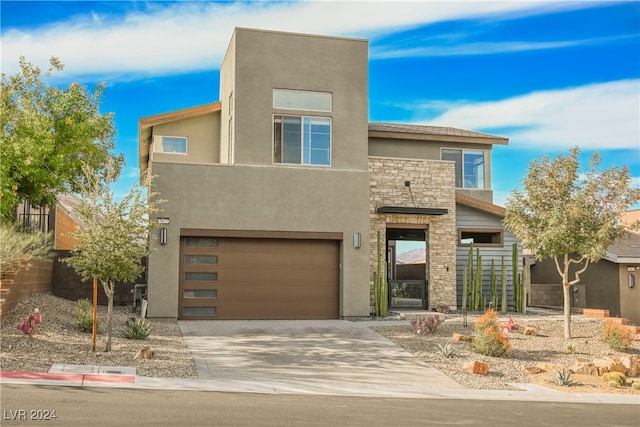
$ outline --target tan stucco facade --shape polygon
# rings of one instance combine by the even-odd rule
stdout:
[[[153,252],[149,259],[148,271],[149,293],[149,316],[175,318],[178,312],[179,248],[181,229],[340,233],[344,238],[341,242],[340,317],[369,316],[369,214],[369,176],[367,168],[367,89],[367,42],[363,40],[311,36],[252,30],[236,29],[221,68],[221,113],[173,121],[153,127],[152,135],[190,136],[187,155],[153,153],[150,172],[157,177],[154,184],[162,199],[166,199],[161,217],[169,218],[167,244],[161,246],[156,238],[151,241]],[[304,111],[279,111],[273,109],[273,91],[278,88],[332,93],[331,166],[315,166],[273,164],[273,114],[302,114]],[[353,233],[359,233],[363,236],[361,248],[353,248]]]

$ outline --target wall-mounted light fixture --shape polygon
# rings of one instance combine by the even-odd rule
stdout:
[[[634,288],[635,286],[635,275],[633,274],[629,274],[628,277],[628,287],[630,288]]]
[[[353,236],[353,244],[355,249],[359,249],[361,246],[361,233],[359,232],[355,232]]]
[[[162,227],[161,229],[160,227],[160,244],[162,245],[166,245],[167,241],[167,228]]]

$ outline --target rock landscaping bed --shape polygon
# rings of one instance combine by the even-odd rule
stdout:
[[[441,371],[467,388],[494,390],[517,390],[509,383],[535,383],[567,392],[633,394],[640,394],[640,390],[634,390],[631,385],[632,381],[640,382],[640,378],[629,374],[637,375],[637,365],[640,358],[640,336],[636,335],[626,353],[611,350],[601,340],[604,320],[574,315],[571,324],[572,338],[568,343],[564,338],[563,320],[558,316],[519,316],[514,314],[511,318],[521,324],[519,328],[510,330],[507,334],[511,347],[511,354],[506,357],[489,357],[474,352],[469,342],[454,340],[454,334],[469,337],[474,337],[474,322],[480,315],[469,316],[466,328],[461,316],[446,315],[446,320],[432,333],[417,335],[412,327],[397,324],[371,325],[374,330],[422,360],[430,366]],[[627,382],[623,387],[611,388],[607,382],[603,382],[596,368],[595,375],[572,374],[573,386],[556,386],[555,381],[556,371],[600,363],[601,372],[613,366],[619,367],[619,362],[626,357],[626,362],[636,367],[627,372]],[[465,369],[474,361],[487,364],[488,375],[475,374]],[[437,346],[450,345],[454,353],[448,358],[442,356]],[[525,335],[526,327],[535,330],[535,335]],[[566,349],[570,343],[572,349]]]
[[[132,315],[130,307],[114,307],[113,320],[112,351],[105,353],[107,308],[102,306],[98,306],[98,329],[96,352],[92,351],[92,333],[80,332],[77,327],[75,302],[48,295],[37,295],[22,300],[16,309],[2,324],[0,347],[0,368],[5,371],[48,372],[52,364],[57,363],[85,365],[135,367],[137,375],[142,376],[172,378],[198,378],[190,352],[182,338],[181,331],[175,321],[150,321],[152,329],[149,337],[144,340],[131,340],[120,337],[119,332]],[[28,318],[36,307],[42,314],[41,324],[36,325],[36,333],[31,337],[16,328]],[[142,357],[134,358],[139,351],[148,345],[153,351],[153,357],[149,359]]]

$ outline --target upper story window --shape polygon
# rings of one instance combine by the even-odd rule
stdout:
[[[274,89],[273,96],[273,107],[276,109],[289,109],[328,112],[332,112],[332,94],[323,92],[313,92],[293,90]]]
[[[274,163],[281,163],[328,166],[331,162],[332,118],[326,113],[332,113],[332,93],[277,89],[273,91],[273,107],[277,110],[297,110],[301,112],[310,111],[315,115],[297,114],[274,114],[273,119]]]
[[[484,150],[442,149],[441,156],[441,160],[455,161],[455,184],[456,188],[485,189],[485,172]]]
[[[331,118],[300,116],[289,116],[275,115],[274,120],[274,162],[311,165],[330,165],[331,153]]]
[[[162,153],[183,154],[187,154],[187,137],[161,136],[155,136],[154,138],[155,152]]]

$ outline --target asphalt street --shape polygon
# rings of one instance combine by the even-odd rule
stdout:
[[[620,426],[638,427],[640,423],[640,405],[628,405],[585,403],[566,403],[437,399],[418,399],[274,394],[224,393],[208,391],[178,391],[116,388],[2,384],[0,391],[0,425],[5,426],[138,426],[446,426],[582,426]]]

